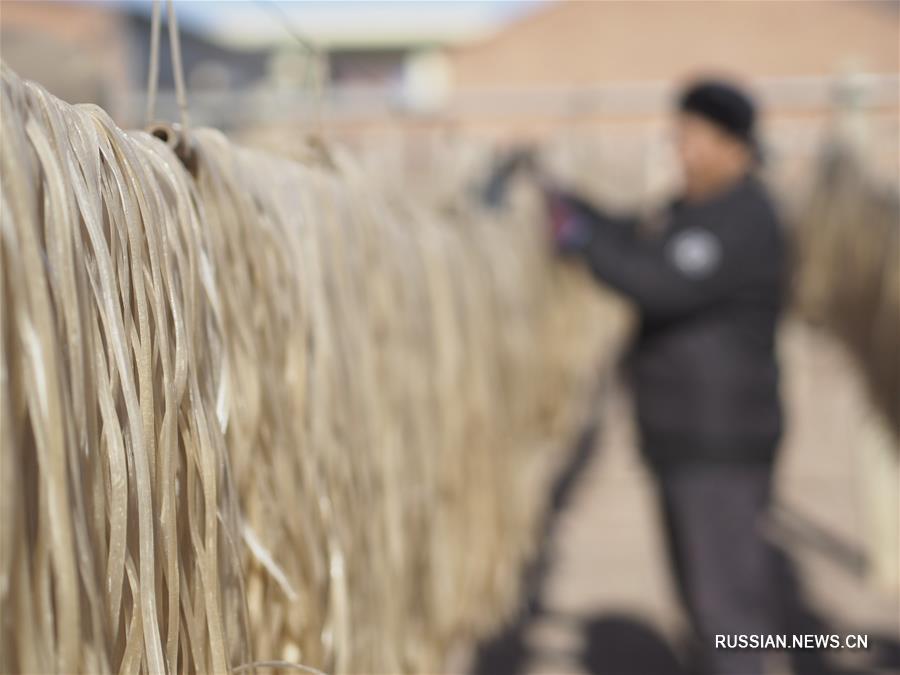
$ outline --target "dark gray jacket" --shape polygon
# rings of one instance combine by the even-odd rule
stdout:
[[[701,203],[674,203],[668,211],[662,235],[648,239],[639,237],[632,220],[611,218],[574,197],[565,198],[582,235],[575,246],[597,277],[633,300],[639,309],[642,323],[628,361],[633,380],[643,449],[652,463],[660,467],[687,461],[771,461],[782,432],[782,415],[778,389],[779,375],[775,350],[775,331],[782,303],[785,255],[782,227],[767,192],[758,180],[749,176],[717,196]]]

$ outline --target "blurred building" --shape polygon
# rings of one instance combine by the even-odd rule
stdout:
[[[118,116],[116,93],[130,87],[136,75],[126,17],[111,5],[55,2],[35,2],[3,2],[0,6],[0,56],[7,65],[23,76],[41,83],[56,95],[68,101],[96,103]]]
[[[383,132],[464,132],[498,138],[602,132],[608,143],[653,144],[676,85],[694,73],[720,71],[744,79],[760,95],[768,111],[768,133],[784,149],[812,147],[838,100],[865,110],[868,128],[874,126],[887,162],[896,155],[900,90],[900,3],[868,0],[722,2],[551,1],[519,4],[523,9],[498,25],[467,21],[409,21],[426,6],[400,3],[337,4],[302,10],[307,5],[262,2],[181,4],[180,16],[204,11],[233,21],[181,21],[181,43],[192,116],[197,123],[226,128],[279,125],[302,130],[324,120],[334,134],[355,139]],[[124,126],[143,124],[150,36],[150,3],[3,1],[0,10],[0,55],[12,68],[70,102],[99,102]],[[176,118],[167,30],[161,32],[159,118]],[[296,20],[296,11],[326,11],[332,15],[328,25]]]
[[[493,113],[509,129],[511,115],[524,125],[561,117],[583,123],[598,117],[640,118],[664,111],[673,85],[697,73],[720,72],[747,80],[761,92],[769,107],[800,115],[830,105],[834,76],[844,71],[868,75],[875,104],[897,107],[897,77],[900,72],[900,3],[861,0],[816,2],[581,2],[555,1],[490,37],[454,50],[451,59],[458,115],[485,125]]]
[[[193,117],[200,123],[225,128],[309,117],[311,109],[327,105],[338,118],[380,117],[408,110],[430,110],[445,101],[449,81],[444,48],[460,35],[439,29],[371,31],[365,20],[309,37],[299,34],[280,5],[257,3],[219,4],[217,11],[249,10],[269,22],[272,34],[263,39],[247,40],[231,34],[218,34],[212,27],[179,22],[182,58]],[[142,125],[146,98],[151,34],[150,4],[33,0],[4,0],[0,8],[0,57],[23,77],[37,81],[67,102],[94,102],[107,109],[122,126]],[[174,81],[165,9],[159,47],[158,116],[164,118],[175,118]]]
[[[849,59],[866,72],[897,73],[900,56],[900,3],[861,0],[812,2],[634,2],[621,0],[600,2],[554,1],[492,36],[455,50],[453,62],[456,84],[459,88],[560,86],[591,87],[601,84],[668,81],[692,72],[714,68],[742,74],[747,77],[800,77],[831,74]]]
[[[111,113],[118,123],[128,126],[142,125],[150,54],[151,27],[149,14],[110,2],[68,2],[37,0],[5,0],[0,7],[0,57],[20,75],[40,83],[58,97],[73,103],[96,103]],[[265,82],[269,74],[270,50],[233,49],[190,30],[180,30],[180,38],[185,74],[189,88],[201,94],[208,91],[242,91]],[[175,106],[171,92],[174,87],[168,33],[164,25],[160,37],[159,64],[160,116],[174,118]],[[209,124],[227,125],[230,116],[212,114],[208,117],[199,111]]]

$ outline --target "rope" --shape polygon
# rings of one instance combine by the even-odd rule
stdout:
[[[173,0],[168,0],[168,14],[169,34],[177,102],[181,116],[182,130],[185,135],[189,133],[189,117],[180,48],[180,40]]]
[[[180,40],[176,15],[173,0],[167,0],[167,13],[170,49],[177,102],[181,119],[182,133],[187,134],[190,127],[190,123],[180,46]],[[159,47],[161,24],[161,13],[160,0],[153,0],[153,7],[151,25],[151,40],[147,95],[146,124],[151,125],[154,121],[158,87],[159,63]]]
[[[152,10],[151,33],[150,58],[148,78],[147,103],[145,124],[149,126],[153,122],[153,118],[155,113],[156,97],[158,84],[158,64],[160,21],[160,9],[159,0],[154,0]]]

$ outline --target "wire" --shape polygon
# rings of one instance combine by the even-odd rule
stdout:
[[[147,85],[146,116],[145,122],[148,126],[152,123],[155,112],[156,99],[158,83],[158,68],[159,40],[161,15],[159,0],[154,0],[152,9],[151,32],[151,44],[150,49],[148,81]]]
[[[182,133],[187,134],[190,127],[190,119],[187,100],[180,46],[180,39],[176,15],[173,0],[167,0],[167,13],[170,49],[172,62],[173,74],[176,90],[176,97],[181,119]],[[159,64],[159,49],[161,26],[161,7],[160,0],[153,0],[153,7],[151,25],[151,43],[149,65],[146,116],[146,122],[148,126],[154,122],[158,88]]]
[[[307,51],[317,56],[322,56],[322,52],[318,45],[310,38],[306,36],[296,29],[290,16],[275,0],[253,0],[257,5],[266,9],[269,13],[277,16],[275,17],[289,35],[301,45]]]
[[[314,41],[295,28],[291,16],[274,0],[254,0],[255,4],[265,10],[280,24],[287,34],[303,47],[313,58],[308,66],[305,78],[307,83],[312,82],[313,93],[315,104],[315,121],[320,137],[323,132],[324,82],[326,78],[326,56],[324,52]],[[314,68],[316,72],[310,74]]]
[[[181,117],[182,129],[183,134],[189,134],[190,122],[181,56],[180,39],[173,0],[168,0],[168,15],[169,33],[173,70],[176,89],[176,97]]]

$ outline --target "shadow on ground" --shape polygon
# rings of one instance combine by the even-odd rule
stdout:
[[[524,675],[539,657],[528,644],[528,629],[540,621],[562,624],[576,629],[581,638],[580,647],[575,653],[563,652],[555,653],[542,649],[539,656],[541,668],[550,668],[558,662],[560,671],[577,666],[581,671],[595,675],[698,675],[704,672],[693,644],[688,638],[675,645],[641,617],[618,613],[606,613],[588,617],[564,615],[549,608],[543,602],[544,585],[554,564],[551,542],[561,514],[566,510],[585,469],[594,459],[599,447],[596,423],[592,424],[581,435],[567,463],[556,480],[541,529],[542,546],[536,558],[523,572],[521,611],[506,627],[479,645],[474,656],[471,675]],[[793,650],[784,655],[794,675],[860,675],[874,673],[900,673],[900,643],[896,636],[870,635],[869,649],[865,653],[854,655],[857,662],[848,666],[840,653],[823,650]],[[780,583],[784,600],[785,630],[788,634],[844,634],[857,631],[840,630],[830,624],[807,603],[789,556],[779,549],[782,572]],[[847,558],[843,547],[832,545],[841,558]]]

